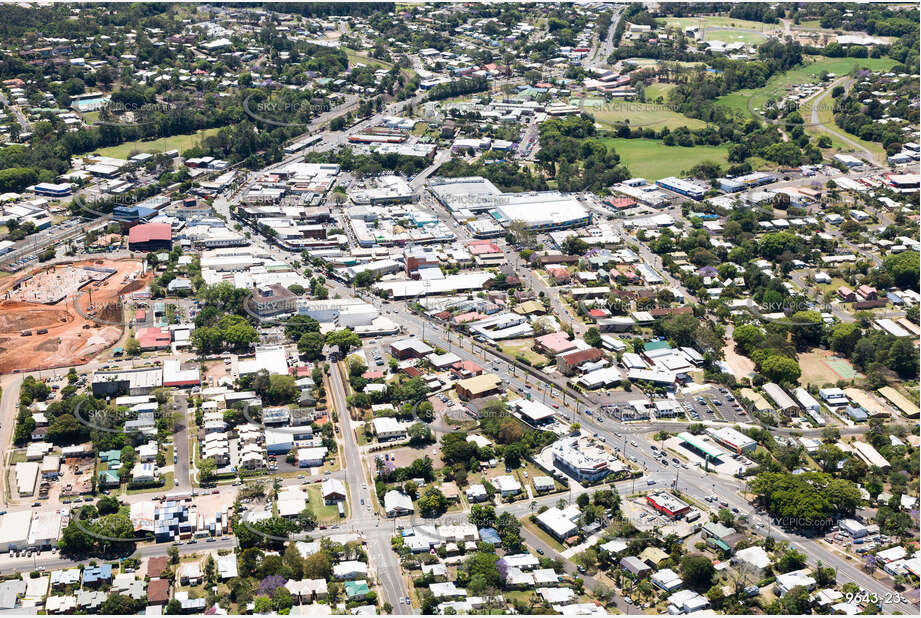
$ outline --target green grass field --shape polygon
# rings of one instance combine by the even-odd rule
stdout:
[[[371,67],[388,69],[392,67],[392,64],[381,60],[375,59],[349,48],[343,48],[351,65],[357,63],[364,64]]]
[[[613,148],[620,156],[622,161],[628,168],[632,176],[655,180],[670,176],[679,175],[682,171],[687,170],[702,162],[709,161],[722,165],[728,164],[729,145],[684,147],[678,146],[666,146],[659,141],[652,140],[612,138],[605,140],[606,145]]]
[[[325,505],[322,498],[321,487],[318,483],[307,486],[310,507],[319,522],[325,523],[339,520],[337,505]],[[348,516],[349,510],[348,505],[346,507],[346,516]]]
[[[670,17],[657,19],[658,22],[667,26],[677,26],[683,28],[691,26],[697,26],[702,29],[718,27],[731,28],[737,28],[767,32],[777,31],[781,26],[752,21],[731,18],[727,16],[704,16],[702,17]]]
[[[809,83],[818,83],[822,71],[840,76],[847,74],[856,66],[864,67],[873,70],[885,70],[896,64],[894,60],[887,58],[868,59],[845,58],[823,58],[804,66],[772,77],[762,88],[741,90],[717,99],[717,103],[746,115],[754,115],[751,110],[755,108],[760,109],[769,98],[779,98],[785,94],[786,90],[796,84]]]
[[[741,42],[750,45],[759,45],[766,40],[766,37],[758,33],[743,31],[721,30],[705,32],[704,40],[709,41],[720,41],[727,44]]]
[[[661,96],[663,101],[667,101],[668,93],[675,88],[675,84],[660,83],[656,82],[651,84],[645,88],[645,96],[647,101],[654,101]]]
[[[100,155],[110,157],[122,159],[128,158],[132,153],[143,152],[155,153],[178,149],[180,153],[194,146],[207,136],[214,135],[218,132],[218,128],[200,130],[194,134],[179,135],[148,141],[139,140],[97,150]]]
[[[642,103],[635,101],[610,101],[603,110],[593,109],[587,109],[600,124],[611,126],[626,122],[632,127],[651,127],[659,130],[663,127],[674,129],[682,126],[691,129],[705,128],[706,123],[698,119],[689,118],[680,113],[673,111],[663,104],[651,103]]]
[[[840,138],[844,136],[872,152],[878,162],[886,161],[886,154],[884,148],[879,144],[863,140],[856,136],[848,133],[835,124],[832,106],[833,100],[829,94],[823,93],[817,96],[823,97],[819,105],[817,115],[821,126],[807,124],[806,132],[812,135],[826,135],[830,137],[832,144],[831,149],[838,152],[856,152],[861,155],[865,154],[857,149],[851,144]]]

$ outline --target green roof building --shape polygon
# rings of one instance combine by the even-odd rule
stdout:
[[[349,581],[345,582],[345,591],[348,599],[351,600],[363,598],[370,594],[370,589],[366,580],[359,580],[355,581]]]

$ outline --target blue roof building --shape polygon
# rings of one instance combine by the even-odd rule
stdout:
[[[95,585],[104,582],[109,582],[112,578],[112,566],[109,564],[104,564],[93,567],[87,567],[83,572],[82,583],[84,586],[89,585]]]

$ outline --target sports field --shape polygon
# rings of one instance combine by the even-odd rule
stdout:
[[[612,101],[605,104],[603,108],[591,108],[587,110],[593,115],[597,122],[610,127],[625,123],[634,128],[641,127],[650,127],[660,131],[664,126],[672,129],[683,127],[694,129],[706,127],[706,123],[698,119],[693,119],[671,109],[667,103],[656,103],[650,101],[650,96],[647,92],[647,104],[636,101]]]
[[[661,141],[638,139],[611,138],[604,140],[606,145],[613,148],[620,156],[622,161],[628,168],[632,176],[655,180],[666,177],[680,175],[682,171],[687,170],[702,162],[709,161],[722,165],[728,164],[729,145],[684,147],[680,146],[665,146]]]
[[[127,159],[132,153],[143,152],[155,153],[177,149],[180,153],[191,148],[208,136],[217,134],[218,128],[200,130],[194,134],[179,135],[148,141],[139,140],[97,150],[100,155],[120,159]]]
[[[840,380],[849,380],[860,376],[846,359],[836,357],[830,352],[822,350],[812,350],[814,351],[799,354],[798,359],[802,374],[798,382],[803,385],[812,384],[820,386],[827,384],[834,384]]]
[[[767,39],[764,35],[754,32],[726,29],[728,30],[711,30],[705,33],[704,38],[705,41],[720,41],[727,44],[740,42],[749,45],[758,46]]]
[[[760,22],[737,19],[726,16],[703,16],[701,17],[669,17],[657,19],[658,22],[667,26],[675,26],[685,28],[692,26],[696,26],[700,29],[715,28],[735,28],[765,32],[769,32],[778,31],[782,27],[778,24],[767,24]]]

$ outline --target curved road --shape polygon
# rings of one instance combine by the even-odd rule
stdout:
[[[841,77],[830,84],[824,92],[813,100],[810,121],[813,127],[818,127],[823,131],[849,145],[856,150],[864,154],[866,159],[870,162],[876,165],[883,165],[886,161],[880,162],[877,158],[877,154],[873,152],[847,135],[846,133],[834,126],[822,123],[819,118],[819,110],[824,101],[829,98],[834,87],[838,85],[844,84],[845,88],[849,88],[853,81],[850,77]]]

